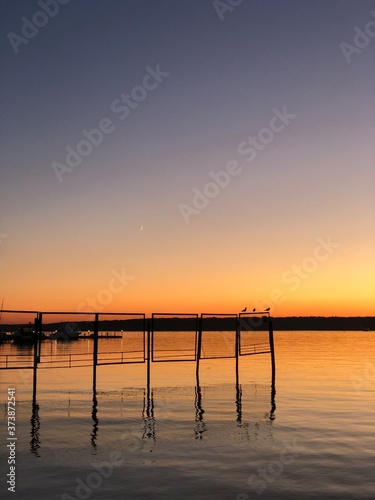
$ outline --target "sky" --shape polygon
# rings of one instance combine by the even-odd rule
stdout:
[[[49,311],[200,312],[237,313],[244,307],[262,309],[269,306],[274,316],[327,315],[360,316],[375,315],[375,143],[375,1],[371,0],[215,0],[63,0],[1,0],[0,5],[1,32],[0,53],[2,72],[0,91],[1,127],[0,150],[0,297],[6,309]]]

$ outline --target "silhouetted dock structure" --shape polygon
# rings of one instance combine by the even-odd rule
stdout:
[[[272,375],[275,380],[275,360],[272,319],[268,311],[254,312],[242,312],[238,314],[226,314],[204,313],[199,314],[175,313],[153,313],[149,319],[144,313],[63,312],[59,311],[47,312],[11,310],[0,311],[18,318],[33,316],[34,325],[29,354],[3,354],[0,350],[0,370],[21,369],[33,369],[33,392],[35,398],[38,369],[55,368],[68,368],[93,366],[93,386],[95,391],[97,376],[97,367],[103,365],[142,363],[146,364],[147,387],[150,387],[151,364],[163,362],[195,362],[198,378],[200,362],[207,359],[235,358],[237,378],[239,357],[266,354],[270,354]],[[69,340],[69,332],[78,328],[87,330],[87,336],[93,340],[93,353],[53,354],[43,331],[50,331],[65,323],[66,340]],[[111,326],[111,337],[121,338],[120,348],[110,351],[101,348],[101,339],[110,337]],[[78,322],[71,322],[72,317],[78,318]],[[60,318],[57,322],[53,321],[56,317]],[[112,331],[115,325],[118,331]],[[80,322],[79,317],[85,316]],[[21,320],[18,326],[24,324]]]
[[[199,314],[155,313],[148,319],[144,313],[99,313],[45,312],[4,310],[3,312],[21,317],[25,315],[34,315],[33,339],[28,348],[31,354],[3,354],[0,349],[0,370],[33,370],[33,383],[30,450],[34,454],[39,457],[39,405],[37,401],[37,377],[38,369],[58,368],[93,367],[92,400],[92,421],[91,444],[95,449],[98,430],[97,366],[142,363],[146,365],[142,417],[144,428],[141,440],[155,441],[155,412],[154,391],[151,385],[151,363],[176,362],[195,362],[196,374],[195,397],[195,439],[200,440],[206,430],[202,394],[199,375],[200,363],[205,360],[235,358],[235,401],[236,423],[238,427],[242,428],[242,390],[239,371],[239,357],[270,354],[271,364],[271,375],[269,420],[273,420],[276,407],[275,370],[275,360],[272,319],[268,311],[260,312],[242,312],[238,314],[223,314],[205,313]],[[50,346],[59,340],[49,340],[43,335],[44,330],[51,331],[62,323],[61,318],[66,318],[83,314],[87,319],[76,323],[67,322],[67,334],[78,326],[86,329],[87,336],[81,337],[93,342],[92,353],[53,354]],[[112,337],[121,339],[121,348],[111,352],[101,348],[101,340]],[[48,318],[59,316],[60,320],[56,323],[48,322]],[[113,332],[113,317],[118,322],[116,327],[121,329]],[[79,342],[78,338],[68,342]]]

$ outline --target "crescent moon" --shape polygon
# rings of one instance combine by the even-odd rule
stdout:
[[[140,231],[142,231],[144,226],[142,224],[139,230]]]

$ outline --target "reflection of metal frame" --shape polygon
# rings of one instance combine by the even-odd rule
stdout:
[[[143,391],[143,401],[141,414],[142,426],[138,440],[144,443],[149,443],[152,447],[156,442],[156,422],[158,417],[155,413],[155,398],[148,371],[146,386]],[[204,433],[208,430],[209,424],[204,417],[205,413],[203,402],[202,388],[200,384],[199,371],[196,371],[196,379],[194,403],[195,411],[194,419],[195,423],[194,428],[194,440],[204,440]],[[249,440],[248,429],[248,423],[243,421],[243,397],[239,374],[238,363],[236,362],[235,368],[236,372],[235,391],[235,420],[238,428],[243,429],[244,434]],[[32,428],[31,432],[32,438],[30,445],[31,452],[37,454],[40,446],[39,431],[40,424],[38,415],[39,405],[33,403],[33,411],[31,420]],[[96,451],[97,448],[97,435],[99,430],[98,405],[96,387],[93,387],[92,410],[91,414],[93,423],[90,438],[91,444]],[[271,387],[270,410],[268,419],[272,422],[275,418],[275,412],[276,408],[275,397],[276,393],[275,384],[275,373],[272,372]]]
[[[96,451],[97,447],[96,441],[98,432],[99,424],[99,420],[97,416],[98,411],[97,406],[98,408],[98,402],[97,397],[96,388],[93,388],[92,408],[92,412],[91,414],[93,422],[93,429],[91,435],[91,444],[92,446]]]
[[[33,402],[32,407],[32,415],[30,420],[31,426],[31,430],[30,434],[31,436],[30,445],[30,449],[31,453],[37,457],[41,457],[38,451],[40,447],[40,439],[39,434],[40,426],[39,409],[39,405],[35,402]]]
[[[195,399],[195,420],[196,424],[194,430],[196,440],[202,440],[204,432],[206,432],[206,425],[204,421],[204,417],[203,416],[205,412],[202,407],[202,396],[201,387],[199,381],[199,374],[197,371],[196,376]]]
[[[146,391],[144,391],[143,405],[142,414],[143,426],[143,430],[142,439],[145,440],[151,439],[154,443],[156,439],[155,433],[156,429],[155,429],[154,406],[154,402],[153,389],[150,389],[149,384]]]

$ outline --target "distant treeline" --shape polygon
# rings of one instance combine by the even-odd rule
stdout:
[[[375,330],[375,317],[287,317],[283,318],[274,318],[273,322],[274,330],[315,330],[319,331],[324,330],[331,330],[342,331],[349,330],[353,331],[358,330]]]
[[[349,330],[353,331],[358,330],[375,330],[375,317],[313,317],[278,317],[272,318],[274,331],[282,331],[295,330],[315,330],[319,331],[326,330]],[[195,331],[198,324],[195,318],[162,317],[164,318],[154,318],[154,331]],[[142,319],[114,320],[105,320],[99,322],[99,331],[141,331],[151,322],[151,318],[146,318],[145,326]],[[233,331],[236,327],[236,317],[225,318],[219,317],[203,318],[203,330],[214,331]],[[261,317],[252,316],[240,318],[242,330],[268,330],[268,321],[267,317]],[[94,330],[94,322],[86,322],[75,322],[82,331]],[[52,331],[61,327],[61,321],[60,323],[44,324],[43,330]],[[1,330],[6,331],[15,331],[20,325],[5,325],[1,325]]]

